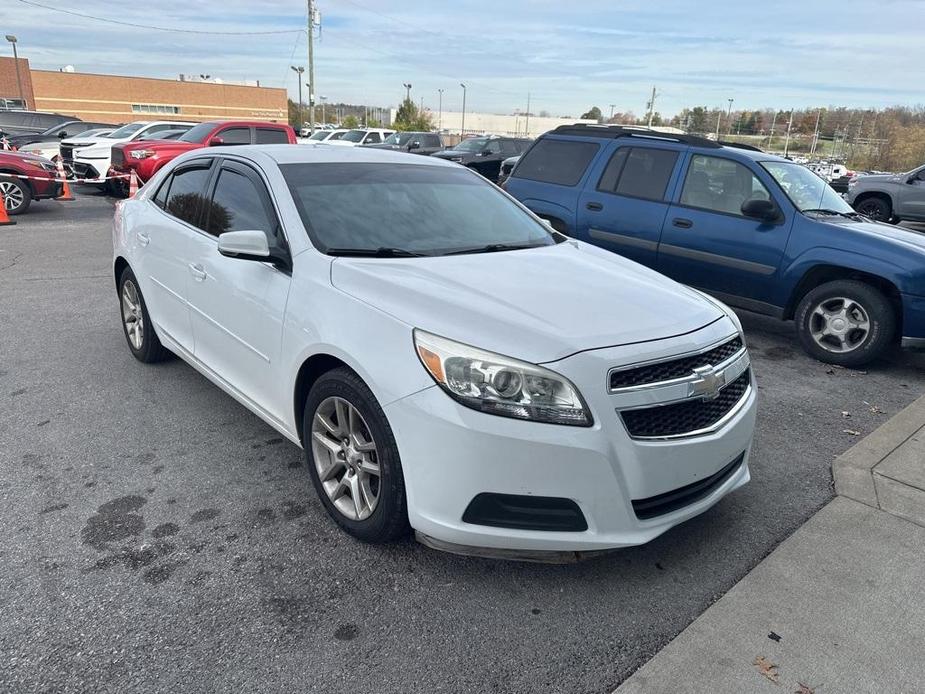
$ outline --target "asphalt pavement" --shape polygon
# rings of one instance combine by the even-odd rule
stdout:
[[[804,356],[789,325],[743,313],[759,389],[759,425],[752,460],[752,482],[703,515],[646,545],[571,566],[517,564],[440,554],[409,541],[386,547],[361,545],[335,528],[313,493],[299,450],[180,361],[145,367],[131,358],[121,331],[111,264],[111,199],[79,190],[76,203],[40,202],[14,226],[0,228],[0,525],[0,692],[399,692],[609,692],[696,618],[832,497],[831,460],[921,394],[925,381],[925,354],[898,352],[863,372],[832,368]]]

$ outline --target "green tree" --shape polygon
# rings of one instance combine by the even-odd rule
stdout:
[[[602,113],[599,107],[593,106],[591,109],[580,116],[580,119],[590,119],[595,120],[599,122],[602,120]]]
[[[287,99],[288,113],[288,123],[297,130],[301,127],[300,110],[297,103],[291,99]]]
[[[395,120],[392,125],[393,128],[400,131],[428,131],[433,130],[434,126],[433,121],[433,116],[428,110],[420,111],[411,99],[405,99],[397,111]]]
[[[352,129],[359,127],[359,122],[356,116],[350,114],[345,116],[341,125],[345,128]]]
[[[689,133],[702,133],[706,132],[708,128],[707,121],[707,112],[705,108],[701,106],[697,106],[690,110],[687,128]]]

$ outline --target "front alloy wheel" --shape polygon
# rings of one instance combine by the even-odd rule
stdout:
[[[855,350],[862,344],[869,334],[871,325],[869,317],[864,307],[855,300],[844,297],[835,297],[818,302],[810,317],[810,332],[813,338],[822,349],[837,353],[843,353]]]
[[[2,194],[7,214],[12,215],[16,215],[24,213],[30,205],[32,199],[30,191],[26,185],[21,181],[8,178],[0,178],[0,192]]]
[[[338,511],[350,520],[360,521],[368,519],[378,505],[381,477],[376,444],[365,420],[354,405],[341,397],[328,397],[317,407],[312,422],[312,448],[315,467],[325,493]]]

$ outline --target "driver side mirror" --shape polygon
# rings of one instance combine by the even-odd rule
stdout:
[[[417,141],[413,142],[411,142],[408,146],[408,151],[413,150],[420,149],[421,147],[421,143]]]
[[[68,137],[68,133],[66,131],[62,131],[57,134],[58,138],[63,138],[61,139]]]
[[[208,146],[220,146],[224,145],[224,141],[222,137],[218,136],[213,136],[209,141]]]
[[[487,149],[485,149],[480,152],[480,156],[487,156],[491,154],[492,153],[491,150]]]
[[[218,252],[224,256],[237,259],[273,263],[287,270],[291,270],[291,260],[289,255],[285,250],[275,246],[271,248],[266,233],[261,230],[242,230],[240,231],[231,231],[220,234],[218,238]]]
[[[777,220],[779,215],[777,206],[771,201],[758,198],[746,200],[741,206],[741,213],[746,217],[765,222],[772,222]]]

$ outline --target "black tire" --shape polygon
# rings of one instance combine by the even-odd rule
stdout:
[[[878,196],[865,198],[855,205],[855,209],[858,213],[863,215],[874,221],[884,222],[888,222],[893,218],[892,207],[890,201]]]
[[[127,181],[123,178],[111,178],[106,183],[106,190],[107,194],[120,199],[128,197],[128,189],[129,187]]]
[[[130,268],[125,268],[121,274],[118,287],[120,306],[120,315],[124,334],[128,347],[135,358],[144,363],[154,363],[162,361],[171,357],[171,353],[161,344],[152,324],[145,302],[136,278]],[[127,296],[132,296],[130,288],[134,288],[134,294],[137,298],[137,306],[140,310],[141,322],[140,341],[137,345],[133,342],[126,319],[126,306]]]
[[[893,307],[884,294],[871,285],[855,280],[836,280],[819,286],[810,291],[800,301],[795,314],[795,321],[801,346],[808,354],[821,361],[846,367],[857,367],[870,362],[880,356],[889,348],[896,330],[896,315]],[[858,340],[856,346],[845,352],[832,351],[819,344],[813,334],[813,327],[818,327],[823,319],[813,313],[828,302],[829,307],[838,304],[841,297],[856,303],[866,315],[869,327],[865,337],[858,331],[849,336]],[[823,338],[824,344],[832,344],[838,338]]]
[[[343,366],[323,374],[313,385],[306,399],[303,417],[303,444],[306,462],[315,489],[325,508],[334,521],[349,534],[362,541],[372,543],[383,543],[397,540],[408,533],[407,503],[400,457],[393,433],[384,412],[370,389],[356,373]],[[312,425],[318,406],[333,397],[345,400],[357,410],[363,419],[376,445],[375,453],[380,472],[378,483],[378,500],[371,514],[363,520],[350,519],[338,509],[325,490],[315,463],[312,441]]]
[[[3,195],[7,214],[12,216],[25,213],[29,208],[32,201],[32,194],[29,185],[20,180],[4,175],[0,174],[0,191]]]

